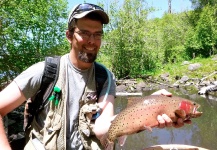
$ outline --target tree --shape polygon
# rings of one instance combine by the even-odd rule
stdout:
[[[173,12],[171,10],[171,1],[173,0],[168,0],[168,13],[169,13]]]
[[[36,62],[43,59],[45,55],[54,55],[62,52],[64,47],[64,30],[66,29],[66,25],[64,20],[66,20],[67,14],[66,6],[67,4],[66,0],[15,0],[11,1],[5,0],[1,0],[0,3],[0,49],[0,80],[1,84],[9,81],[26,68]]]
[[[161,22],[159,25],[162,35],[161,37],[163,40],[161,49],[162,48],[164,52],[164,62],[166,63],[170,62],[171,63],[182,61],[184,58],[184,54],[183,52],[185,51],[184,46],[186,37],[189,30],[190,25],[189,24],[186,20],[185,14],[183,13],[179,13],[181,14],[166,14],[162,17]]]
[[[215,6],[207,5],[202,10],[198,19],[196,26],[195,26],[193,31],[189,33],[189,35],[186,41],[186,50],[188,55],[191,56],[192,56],[193,52],[196,56],[208,57],[214,54],[217,54],[217,49],[216,51],[217,45],[217,20],[216,15],[217,9]]]
[[[111,58],[106,60],[112,63],[111,67],[110,67],[115,74],[117,78],[126,78],[147,77],[145,76],[155,73],[156,69],[162,68],[162,62],[168,62],[181,61],[183,56],[185,39],[189,26],[185,19],[184,13],[180,15],[181,14],[165,14],[165,17],[162,18],[148,19],[148,14],[155,9],[149,7],[145,1],[132,0],[134,1],[125,0],[122,6],[118,7],[119,3],[115,3],[110,5],[109,11],[111,19],[110,24],[106,28],[104,43],[102,47],[101,56],[104,54]]]
[[[213,6],[217,4],[217,0],[190,0],[194,9],[200,9],[200,10],[207,5]]]
[[[194,27],[195,27],[200,17],[200,13],[202,12],[204,7],[207,6],[207,5],[216,7],[217,3],[217,0],[190,0],[192,4],[192,8],[194,9],[194,12],[190,14],[192,15],[189,16],[189,21],[191,22]]]
[[[109,26],[106,27],[107,32],[105,34],[105,43],[102,47],[102,52],[110,55],[110,61],[112,65],[112,69],[118,79],[119,78],[134,77],[145,74],[143,72],[153,69],[155,64],[154,59],[156,56],[151,50],[150,52],[146,44],[146,40],[148,39],[149,35],[149,27],[147,23],[147,15],[150,8],[146,8],[146,3],[143,1],[133,0],[135,1],[125,0],[122,6],[118,7],[119,3],[115,3],[111,4],[109,9],[110,21],[111,19]]]

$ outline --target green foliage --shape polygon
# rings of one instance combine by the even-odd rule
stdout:
[[[105,60],[110,62],[110,67],[118,78],[123,78],[130,77],[128,78],[143,77],[149,74],[154,74],[155,71],[160,68],[162,63],[177,62],[182,61],[185,57],[185,49],[184,45],[187,34],[190,27],[189,22],[186,22],[186,17],[185,13],[179,14],[165,14],[163,18],[159,19],[147,19],[150,12],[154,10],[153,8],[149,8],[144,1],[140,1],[136,0],[132,1],[125,0],[123,5],[120,7],[118,7],[119,3],[112,3],[109,8],[110,22],[109,26],[106,26],[106,30],[104,42],[101,53],[104,53],[99,56],[109,56],[110,59]],[[108,65],[108,62],[104,63]],[[104,59],[99,59],[102,61]]]
[[[165,14],[162,19],[161,28],[163,43],[164,55],[164,62],[168,63],[168,62],[172,63],[176,62],[180,62],[185,56],[185,49],[184,45],[187,34],[189,30],[189,23],[182,20],[186,20],[186,16],[183,12],[182,14]]]
[[[190,0],[192,4],[193,7],[198,10],[199,9],[200,10],[204,7],[208,5],[213,6],[215,6],[217,4],[217,0]]]
[[[121,3],[115,0],[106,3],[100,2],[100,5],[107,9],[110,19],[110,23],[104,28],[105,34],[98,60],[110,68],[115,74],[117,78],[134,78],[143,77],[147,75],[154,75],[161,69],[165,69],[164,65],[169,66],[173,63],[179,64],[183,60],[201,57],[208,57],[217,53],[216,49],[217,41],[217,9],[215,3],[204,3],[200,0],[196,0],[194,4],[198,3],[201,7],[197,10],[175,14],[167,14],[166,12],[162,18],[148,19],[148,14],[156,9],[150,8],[144,0],[125,0]],[[67,16],[66,9],[66,0],[39,0],[35,1],[31,0],[15,0],[11,1],[5,0],[0,0],[0,45],[1,49],[0,54],[0,82],[2,83],[11,79],[32,64],[40,60],[43,60],[46,55],[60,55],[65,53],[69,49],[67,41],[65,39],[65,31],[66,27],[65,20]],[[179,68],[168,67],[170,71],[177,71]]]
[[[152,34],[147,32],[151,29],[147,24],[148,20],[147,19],[148,9],[145,9],[145,3],[142,1],[133,1],[125,0],[122,8],[117,8],[118,3],[114,3],[110,5],[110,11],[109,13],[111,17],[110,25],[106,29],[107,31],[105,35],[105,43],[102,47],[104,53],[109,54],[111,63],[112,65],[112,69],[115,74],[118,78],[135,77],[142,74],[146,71],[155,68],[156,63],[154,61],[157,55],[151,51],[149,45],[146,45],[146,41],[149,40],[149,36],[152,36]]]
[[[165,62],[174,63],[181,62],[185,60],[186,58],[187,60],[185,53],[185,47],[182,45],[178,45],[180,46],[174,46],[170,48],[165,50]]]
[[[203,57],[208,57],[217,53],[216,48],[217,36],[217,23],[216,16],[217,8],[209,5],[208,5],[206,6],[205,6],[200,14],[200,17],[198,21],[197,20],[197,25],[190,31],[186,42],[186,52],[190,58],[193,55]]]
[[[53,55],[63,53],[63,49],[65,44],[64,38],[65,38],[64,32],[65,28],[65,24],[63,20],[67,18],[66,7],[66,0],[36,0],[38,1],[30,0],[15,0],[11,1],[5,0],[1,0],[0,3],[0,43],[1,50],[0,53],[0,82],[2,83],[12,79],[12,78],[18,74],[23,70],[32,64],[40,60],[44,59],[44,56],[49,55]]]
[[[177,77],[181,77],[185,75],[192,79],[195,78],[201,79],[205,76],[210,76],[208,75],[214,72],[217,65],[216,60],[215,62],[216,56],[208,58],[200,58],[198,57],[189,61],[187,61],[191,64],[196,63],[200,63],[201,65],[201,66],[198,70],[194,71],[187,70],[189,65],[183,65],[183,63],[181,62],[172,64],[170,63],[162,65],[162,69],[157,71],[154,76],[157,78],[162,74],[168,73],[169,74],[172,81],[170,82],[175,82]],[[216,81],[217,75],[214,75],[209,78],[209,81]]]

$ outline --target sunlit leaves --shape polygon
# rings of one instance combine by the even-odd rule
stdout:
[[[0,3],[0,49],[1,47],[0,56],[0,74],[2,75],[0,78],[1,83],[9,80],[26,68],[32,64],[40,60],[43,60],[46,55],[60,54],[59,52],[63,51],[65,35],[67,12],[67,4],[66,0],[15,0],[11,1],[5,0],[1,0]]]
[[[152,52],[148,50],[145,46],[146,41],[146,37],[148,36],[146,31],[150,29],[147,25],[147,15],[149,10],[146,6],[146,3],[142,1],[134,1],[124,0],[123,5],[119,3],[115,3],[115,2],[110,5],[109,12],[111,19],[110,25],[106,29],[107,31],[105,37],[106,44],[102,46],[104,52],[111,55],[112,69],[118,78],[129,77],[134,77],[141,73],[143,70],[147,70],[151,69],[150,65],[152,65],[152,56],[153,58]],[[121,7],[117,7],[118,5],[122,5]]]
[[[188,38],[186,42],[186,50],[188,55],[190,56],[194,53],[196,56],[207,57],[208,57],[217,53],[216,49],[217,41],[217,20],[216,16],[217,12],[217,7],[215,6],[206,5],[202,10],[199,18],[196,25],[190,33],[189,31],[189,35]]]

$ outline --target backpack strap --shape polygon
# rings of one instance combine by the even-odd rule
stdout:
[[[60,61],[61,56],[56,56],[54,57],[46,57],[45,60],[45,65],[44,74],[43,74],[41,86],[39,91],[41,91],[40,94],[36,94],[39,96],[36,98],[41,99],[43,99],[43,103],[40,104],[42,105],[37,105],[40,111],[43,107],[46,102],[46,101],[52,92],[55,85],[57,81],[59,75]]]
[[[59,73],[60,58],[61,58],[60,56],[56,56],[54,57],[45,57],[45,66],[42,78],[42,80],[40,88],[37,93],[33,101],[30,97],[30,99],[28,99],[25,107],[24,116],[24,131],[26,131],[30,125],[33,119],[35,114],[36,114],[41,110],[42,110],[45,103],[46,103],[49,96],[51,94],[54,87],[57,81]]]

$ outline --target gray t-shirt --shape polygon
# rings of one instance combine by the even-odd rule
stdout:
[[[69,59],[69,55],[68,54],[64,56],[67,60],[68,75],[69,93],[67,104],[67,116],[66,114],[67,122],[67,126],[66,124],[67,130],[66,134],[67,133],[66,137],[67,141],[67,150],[74,150],[83,149],[83,146],[81,142],[80,137],[78,130],[78,123],[79,105],[79,101],[81,98],[85,88],[86,83],[87,85],[87,80],[89,75],[92,75],[94,67],[94,65],[90,68],[86,70],[81,70],[72,65]],[[44,62],[40,62],[38,63],[33,65],[19,75],[14,80],[18,86],[25,96],[27,98],[33,97],[39,89],[40,87],[43,73],[45,64]],[[111,87],[109,91],[109,95],[115,95],[115,86],[116,88],[114,75],[110,72],[111,78]],[[109,81],[106,81],[100,94],[100,96],[106,95],[105,94],[107,90],[108,82]],[[41,122],[39,122],[43,127],[46,116],[39,116]]]

